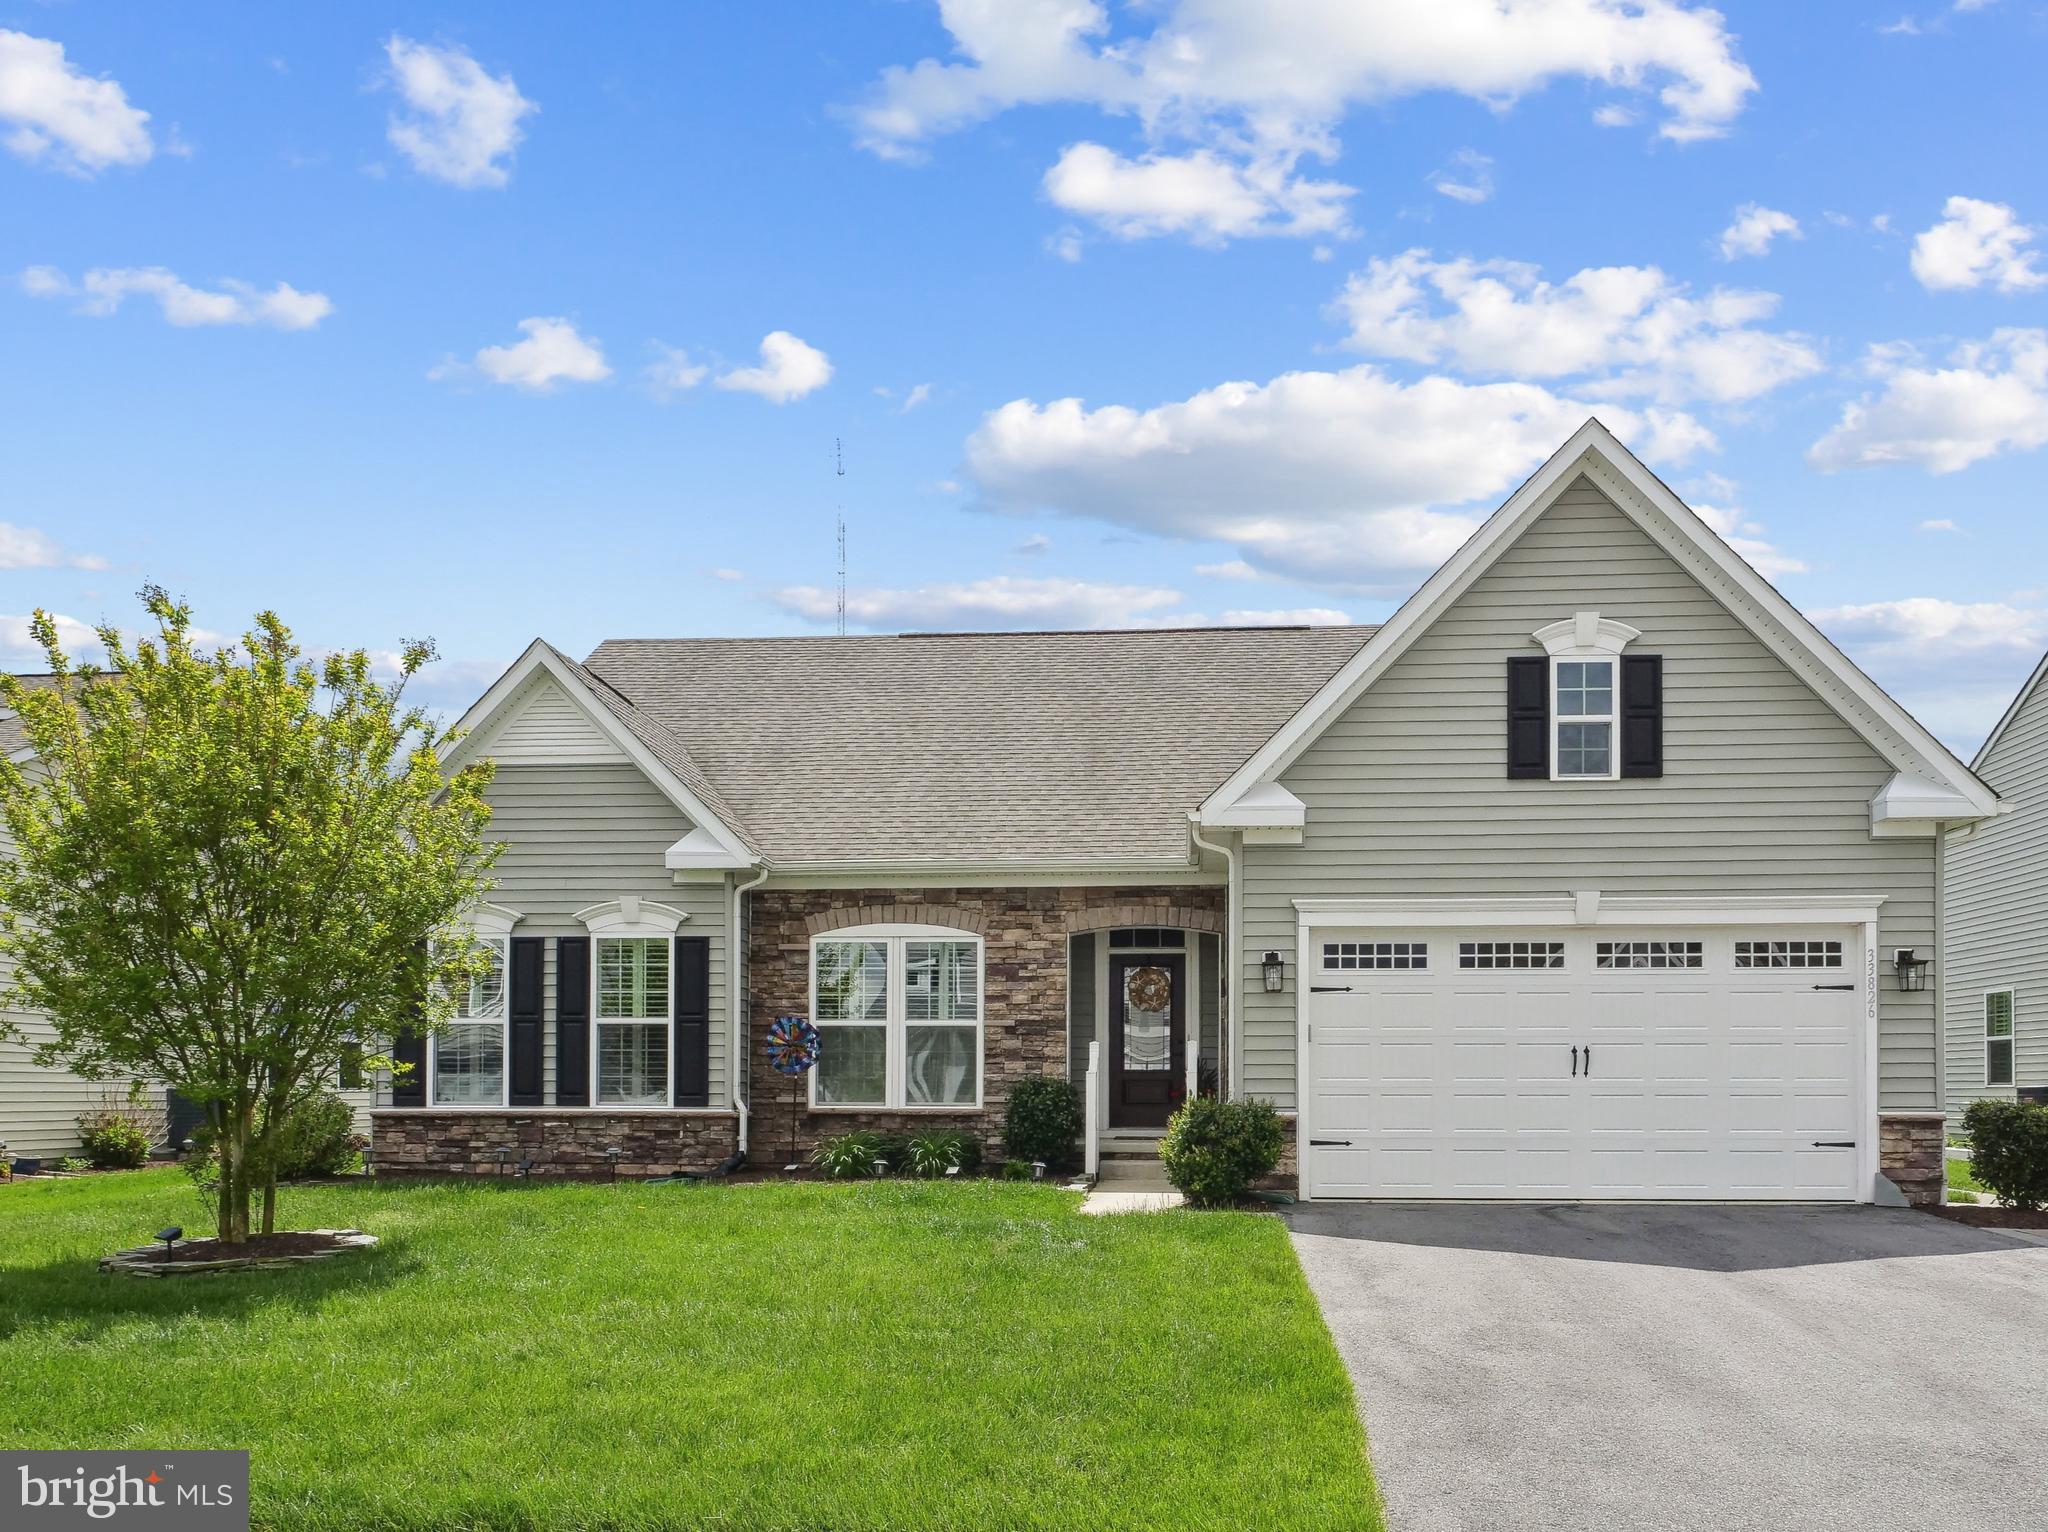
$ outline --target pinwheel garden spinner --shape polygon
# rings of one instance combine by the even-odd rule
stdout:
[[[766,1052],[771,1067],[790,1078],[792,1085],[792,1103],[791,1120],[792,1142],[790,1162],[786,1169],[793,1171],[797,1168],[797,1129],[802,1077],[817,1064],[822,1039],[817,1028],[808,1019],[786,1014],[775,1019],[767,1031]]]

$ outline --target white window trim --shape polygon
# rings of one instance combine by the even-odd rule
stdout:
[[[809,1110],[826,1113],[869,1113],[882,1111],[940,1115],[983,1111],[985,1104],[986,1031],[986,940],[975,932],[942,926],[911,924],[879,924],[838,929],[814,936],[809,944],[808,1013],[823,1038],[839,1026],[875,1026],[874,1022],[820,1021],[817,1002],[818,948],[824,944],[880,941],[888,944],[887,986],[883,1022],[885,1045],[885,1087],[883,1103],[818,1103],[815,1068],[806,1077]],[[926,940],[972,943],[975,949],[977,1013],[971,1024],[975,1034],[975,1093],[972,1103],[909,1104],[905,1099],[905,1087],[908,1019],[904,1002],[906,967],[903,955],[903,943]],[[969,1026],[967,1021],[918,1022],[922,1025]]]
[[[2018,1021],[2015,990],[2011,987],[1985,990],[1980,1005],[1980,1025],[1983,1041],[1985,1088],[1998,1090],[2015,1089],[2017,1077],[2017,1059]],[[2009,1071],[2010,1077],[2003,1081],[1992,1081],[1989,1061],[1991,1046],[1994,1041],[2001,1041],[2008,1044],[2011,1066]],[[2002,1038],[1994,1039],[1990,1031],[1990,1002],[1997,995],[2005,995],[2011,1030]]]
[[[675,1044],[674,1033],[676,966],[673,935],[689,917],[685,910],[636,896],[624,896],[576,912],[575,918],[587,927],[592,939],[589,967],[588,1013],[590,1020],[587,1069],[589,1106],[581,1110],[604,1113],[675,1112]],[[600,1014],[600,941],[632,939],[658,940],[670,943],[667,997],[662,1018],[602,1018]],[[659,1104],[613,1103],[601,1101],[600,1046],[603,1026],[660,1025],[668,1029],[663,1100]]]
[[[1550,716],[1548,748],[1550,780],[1571,782],[1619,780],[1621,756],[1622,667],[1619,659],[1627,645],[1641,636],[1639,629],[1611,619],[1602,619],[1598,612],[1584,611],[1537,629],[1531,636],[1543,646],[1549,658],[1547,703]],[[1606,715],[1578,715],[1566,720],[1558,709],[1558,671],[1561,663],[1606,663],[1611,666],[1610,709]],[[1609,771],[1604,774],[1562,774],[1559,769],[1559,737],[1563,723],[1606,723],[1609,728]]]
[[[519,911],[483,902],[472,909],[463,923],[480,945],[496,947],[502,967],[500,1030],[501,1055],[499,1100],[495,1103],[442,1103],[438,1102],[440,1034],[428,1038],[424,1101],[429,1110],[445,1112],[496,1111],[509,1107],[510,1061],[510,986],[509,939],[521,916]],[[454,1025],[483,1025],[478,1021],[453,1021]]]

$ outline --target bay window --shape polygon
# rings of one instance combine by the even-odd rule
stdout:
[[[811,1079],[812,1105],[822,1107],[971,1108],[980,1105],[983,943],[968,933],[929,927],[872,927],[816,938],[812,950],[812,1018],[821,1035],[820,1057]]]

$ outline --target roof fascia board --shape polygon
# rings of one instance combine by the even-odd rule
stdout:
[[[694,826],[708,834],[738,866],[754,866],[760,861],[731,830],[605,706],[543,640],[536,639],[475,705],[466,712],[456,727],[465,734],[444,762],[444,770],[458,770],[474,752],[465,748],[536,672],[544,671],[553,678],[594,726],[623,751],[630,761],[691,820]]]

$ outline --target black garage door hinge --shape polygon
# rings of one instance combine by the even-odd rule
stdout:
[[[1353,1147],[1353,1141],[1349,1140],[1325,1139],[1310,1138],[1309,1143],[1311,1147]]]
[[[1839,984],[1816,984],[1810,987],[1817,991],[1852,991],[1857,987],[1851,983],[1841,983]]]
[[[1831,1147],[1852,1148],[1856,1147],[1856,1141],[1814,1141],[1811,1147]]]
[[[1311,985],[1310,993],[1352,992],[1352,986],[1347,985],[1337,986]]]

